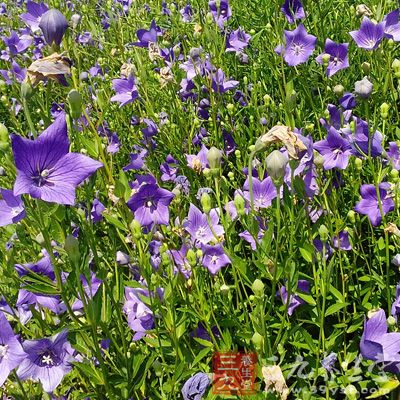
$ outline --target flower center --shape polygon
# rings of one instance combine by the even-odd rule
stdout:
[[[196,233],[198,237],[204,237],[205,235],[205,231],[206,231],[205,227],[202,227],[198,228],[198,229]]]
[[[211,263],[215,264],[218,260],[220,258],[218,256],[214,255],[211,257]]]
[[[2,360],[2,359],[7,357],[8,349],[8,345],[0,345],[0,360]]]
[[[292,50],[296,56],[301,55],[299,54],[303,53],[303,46],[298,44],[293,44],[292,46]]]
[[[51,172],[47,169],[42,170],[44,171],[38,172],[38,175],[34,176],[33,179],[34,183],[38,186],[40,187],[45,185],[47,182],[47,178],[49,177],[50,173]]]
[[[153,206],[153,202],[149,200],[150,201],[147,201],[146,205],[149,209],[150,208]]]

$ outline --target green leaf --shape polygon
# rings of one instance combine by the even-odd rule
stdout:
[[[316,303],[312,296],[304,293],[298,292],[295,294],[297,295],[307,303],[314,306],[316,305]]]
[[[333,314],[337,312],[341,309],[347,306],[350,303],[336,303],[332,305],[326,310],[325,316],[328,316]]]
[[[313,256],[314,250],[311,245],[307,245],[307,243],[304,247],[300,247],[300,252],[302,256],[305,261],[311,263],[313,260]]]
[[[191,366],[192,368],[198,364],[203,358],[207,356],[208,353],[212,350],[211,347],[207,347],[203,349],[199,352],[199,353],[195,358],[193,361]]]
[[[101,376],[97,373],[96,369],[93,368],[91,364],[81,363],[74,363],[75,367],[79,370],[86,376],[94,383],[97,385],[104,385],[104,383]]]
[[[117,217],[104,213],[103,215],[106,220],[119,229],[124,230],[122,231],[128,232],[128,231],[127,227],[122,224],[123,223],[119,221]]]
[[[384,384],[383,386],[371,395],[365,398],[367,399],[371,399],[378,398],[382,396],[384,396],[388,394],[398,387],[400,383],[397,379],[392,379]]]

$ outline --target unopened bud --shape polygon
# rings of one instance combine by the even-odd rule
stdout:
[[[390,105],[386,103],[384,103],[380,106],[381,114],[382,119],[387,119],[388,117],[388,112],[390,108]]]
[[[7,127],[4,124],[0,123],[0,142],[8,142],[9,140],[9,135]]]
[[[360,97],[364,99],[366,99],[371,95],[373,88],[373,84],[369,81],[367,77],[364,77],[361,81],[357,81],[355,84],[355,93]]]
[[[369,62],[363,62],[361,66],[362,69],[365,75],[369,75],[371,67]]]
[[[134,218],[130,224],[130,229],[134,238],[138,240],[139,239],[142,237],[142,229],[140,223],[135,219]]]
[[[73,89],[69,93],[67,97],[69,104],[71,117],[75,120],[79,119],[81,117],[82,111],[82,98],[80,94],[77,90]]]
[[[239,216],[243,216],[245,213],[245,201],[243,197],[241,195],[237,194],[236,194],[234,198],[234,203],[237,213]]]
[[[32,87],[29,83],[25,82],[24,81],[21,85],[20,91],[22,99],[28,100],[32,95]]]
[[[396,325],[397,321],[396,320],[393,316],[389,316],[387,319],[387,322],[389,326],[393,326]]]
[[[195,251],[191,249],[189,249],[186,256],[188,262],[191,267],[195,267],[197,264],[197,259]]]
[[[343,85],[339,84],[334,86],[333,91],[336,95],[340,97],[343,96],[344,92],[345,89],[344,89]]]
[[[78,14],[73,14],[70,19],[71,25],[73,29],[76,29],[79,24],[81,20],[81,16]]]
[[[322,55],[322,61],[324,66],[327,67],[329,64],[331,56],[331,55],[326,53]]]
[[[252,285],[252,287],[253,293],[257,296],[261,297],[264,293],[264,283],[259,279],[255,279]]]
[[[64,248],[68,255],[74,265],[78,265],[79,263],[80,258],[79,243],[78,239],[72,235],[68,235],[65,240],[64,247]]]
[[[347,214],[348,220],[349,218],[350,223],[354,224],[355,222],[355,215],[356,215],[355,211],[351,210],[349,210],[349,212]]]
[[[251,340],[256,350],[258,350],[262,349],[263,344],[264,340],[263,336],[257,332],[255,332],[252,337]]]
[[[268,173],[271,177],[274,182],[279,183],[284,177],[288,160],[286,156],[278,150],[275,150],[269,154],[266,159],[266,169]]]
[[[206,192],[203,192],[201,196],[201,204],[204,212],[207,214],[211,211],[211,203],[212,203],[210,195]]]
[[[322,242],[327,242],[327,241],[329,237],[329,232],[327,228],[323,223],[319,228],[318,231],[320,238]]]
[[[352,400],[356,400],[357,398],[358,392],[356,387],[355,386],[350,384],[351,385],[346,386],[344,390],[344,394],[346,395],[346,399]]]
[[[209,166],[211,170],[215,169],[219,169],[221,165],[222,156],[222,152],[214,146],[210,148],[207,153],[207,159]]]
[[[361,171],[363,167],[363,160],[359,158],[355,158],[354,162],[355,164],[356,169],[359,171]]]

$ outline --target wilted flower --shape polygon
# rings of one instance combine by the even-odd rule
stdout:
[[[364,4],[358,4],[356,8],[356,12],[357,16],[364,16],[371,17],[373,14],[371,10]]]
[[[17,135],[11,135],[12,146],[17,172],[17,176],[14,187],[14,195],[27,194],[45,201],[71,205],[75,204],[75,188],[102,166],[103,164],[82,154],[69,152],[70,143],[68,138],[65,114],[63,111],[52,124],[35,140],[29,140]]]
[[[207,374],[200,372],[198,372],[186,381],[181,391],[184,400],[201,400],[207,389],[210,384],[210,380]]]
[[[262,366],[262,374],[265,384],[265,392],[269,392],[271,389],[279,394],[281,400],[286,400],[289,394],[289,390],[285,381],[281,368],[277,365],[271,366]]]
[[[378,198],[377,189],[375,185],[369,184],[365,184],[361,186],[360,191],[362,198],[357,204],[354,209],[357,212],[361,214],[367,215],[370,221],[373,226],[377,226],[381,223],[382,217],[380,206],[380,202],[381,204],[383,216],[384,215],[394,210],[394,204],[393,200],[388,192],[390,188],[390,184],[386,182],[379,184],[379,200]]]
[[[39,26],[42,31],[47,44],[51,46],[52,45],[60,46],[64,34],[68,27],[68,22],[64,16],[59,10],[55,9],[50,9],[42,15],[40,21]]]
[[[71,362],[75,361],[73,354],[73,350],[67,339],[68,333],[66,329],[53,336],[37,340],[27,340],[23,342],[23,348],[27,354],[27,356],[20,365],[17,372],[19,379],[24,380],[28,379],[39,380],[42,384],[44,391],[48,393],[53,392],[61,382],[64,376],[72,370]]]
[[[368,17],[364,16],[359,31],[353,31],[349,33],[352,37],[356,43],[358,47],[368,50],[372,50],[376,49],[382,40],[384,36],[384,29],[385,23],[383,22],[375,24]]]

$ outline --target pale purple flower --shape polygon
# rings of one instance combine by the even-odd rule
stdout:
[[[25,193],[29,194],[34,198],[38,198],[50,202],[71,205],[75,204],[75,188],[100,168],[103,164],[82,154],[69,152],[70,143],[68,137],[65,113],[61,113],[55,121],[35,140],[29,140],[17,135],[11,135],[12,146],[17,172],[17,177],[14,186],[14,195],[17,196]]]
[[[347,251],[353,250],[349,239],[349,235],[348,231],[342,230],[344,231],[340,231],[338,235],[333,237],[332,239],[333,241],[333,245],[335,248]]]
[[[250,232],[246,230],[238,235],[240,237],[244,240],[249,243],[252,250],[255,251],[257,248],[257,246],[261,241],[264,235],[264,231],[263,229],[259,229],[256,239],[253,236]]]
[[[306,303],[296,292],[292,292],[290,296],[288,307],[287,311],[289,316],[291,316],[295,310],[297,308],[301,305]],[[306,280],[299,280],[297,284],[297,291],[305,293],[310,293],[310,282]],[[277,293],[281,298],[284,305],[288,304],[288,292],[285,286],[282,286]]]
[[[162,164],[161,163],[160,170],[162,174],[160,179],[164,182],[169,181],[174,181],[177,175],[178,171],[178,166],[179,162],[175,159],[173,158],[171,154],[169,154],[166,158],[166,162]]]
[[[333,353],[331,353],[323,359],[321,360],[321,364],[324,369],[328,372],[332,372],[332,371],[337,360],[337,354],[332,352]]]
[[[148,152],[147,150],[140,147],[137,147],[134,149],[138,151],[135,153],[131,153],[130,156],[130,163],[124,167],[123,168],[124,171],[133,170],[139,170],[143,168],[145,164],[145,159],[147,156]]]
[[[90,281],[88,281],[85,275],[81,274],[80,279],[84,291],[85,297],[85,302],[88,303],[88,300],[92,300],[95,295],[103,281],[96,277],[96,276],[91,270],[90,275]],[[73,311],[78,311],[84,308],[84,304],[78,291],[78,299],[74,301],[71,307]]]
[[[143,184],[136,193],[134,193],[127,203],[128,207],[134,212],[135,219],[139,222],[141,226],[149,226],[153,224],[169,225],[169,212],[168,207],[174,197],[173,193],[165,189],[159,187],[155,184]]]
[[[102,220],[103,218],[103,216],[102,215],[105,209],[105,207],[97,198],[93,200],[91,212],[91,219],[93,223],[96,223]]]
[[[303,6],[300,0],[285,0],[285,4],[281,7],[281,11],[285,16],[289,24],[293,24],[297,19],[301,19],[305,18],[305,14]]]
[[[37,340],[25,340],[22,345],[24,350],[27,354],[27,356],[20,365],[17,372],[18,377],[22,380],[31,379],[41,382],[45,392],[50,393],[54,391],[61,382],[64,376],[72,370],[72,366],[71,362],[75,361],[73,354],[73,350],[67,338],[68,333],[66,329],[53,336]]]
[[[356,100],[355,96],[351,93],[347,92],[340,98],[339,103],[345,110],[350,110],[356,107]]]
[[[18,34],[16,31],[11,31],[9,37],[3,36],[2,39],[6,46],[8,51],[11,56],[15,56],[26,51],[28,47],[32,44],[33,39],[31,36],[24,34],[20,36]],[[1,58],[8,60],[10,58],[6,55]]]
[[[205,169],[206,168],[208,168],[208,164],[207,155],[208,150],[203,144],[201,148],[201,149],[197,155],[186,155],[187,165],[196,172],[199,173]]]
[[[15,82],[22,83],[26,76],[26,70],[25,68],[21,68],[17,62],[13,60],[11,64],[11,68],[7,70],[0,70],[0,72],[4,79],[7,85],[11,85]]]
[[[257,209],[262,208],[267,208],[271,206],[272,200],[277,197],[277,193],[276,188],[272,181],[271,177],[268,177],[261,181],[256,178],[252,178],[254,207]],[[250,194],[249,179],[247,179],[244,185],[243,190],[243,195],[246,200],[250,203]]]
[[[181,390],[182,394],[184,400],[201,400],[203,397],[207,389],[210,384],[210,380],[207,374],[200,372],[198,372],[187,380]]]
[[[76,40],[79,44],[86,45],[94,45],[94,41],[91,32],[86,31],[79,35],[78,36],[76,39]]]
[[[384,30],[385,37],[392,39],[396,42],[400,42],[400,24],[399,20],[400,14],[400,9],[396,9],[385,16],[383,21],[385,25]]]
[[[243,29],[239,27],[237,30],[231,32],[227,38],[226,41],[226,52],[231,52],[240,53],[244,51],[244,50],[248,45],[251,38],[251,35],[247,34]]]
[[[120,107],[124,106],[135,101],[139,97],[137,89],[135,82],[135,78],[133,76],[129,76],[129,78],[117,79],[112,80],[113,88],[117,94],[111,97],[110,101],[115,101],[120,102]]]
[[[387,155],[391,164],[394,169],[399,170],[400,170],[400,150],[397,143],[395,142],[389,142],[389,150],[387,151]]]
[[[306,62],[313,52],[315,48],[317,40],[315,36],[308,34],[303,24],[299,24],[297,28],[293,31],[289,31],[285,30],[284,32],[286,40],[286,47],[278,46],[275,50],[278,54],[282,55],[284,59],[289,66],[296,66]]]
[[[216,209],[212,209],[207,217],[207,214],[203,213],[194,205],[190,203],[190,205],[188,216],[186,220],[183,225],[185,229],[191,236],[193,243],[198,246],[202,244],[206,244],[212,241],[216,241],[218,237],[224,235],[224,230],[223,226],[219,224],[219,217],[218,213]]]
[[[19,366],[26,356],[26,354],[23,349],[17,337],[14,333],[10,324],[7,320],[3,312],[0,309],[0,387],[2,387],[8,376],[13,369]]]
[[[24,204],[20,196],[14,196],[13,191],[1,188],[0,189],[0,193],[2,198],[0,201],[0,227],[16,223],[22,220],[26,215]]]
[[[364,331],[361,338],[360,345],[360,349],[362,356],[366,359],[372,360],[382,364],[384,370],[399,374],[400,372],[400,332],[394,332],[388,333],[387,321],[384,309],[379,309],[373,316],[364,322]]]
[[[369,19],[368,17],[364,16],[359,30],[350,32],[349,33],[352,37],[356,43],[358,47],[368,50],[373,50],[377,48],[382,40],[384,36],[384,31],[385,23],[381,22],[376,24]]]
[[[400,316],[400,282],[396,287],[396,296],[395,300],[392,305],[391,310],[391,314],[396,320],[397,322],[398,316],[399,314]]]
[[[175,264],[176,268],[174,268],[174,274],[178,271],[183,275],[185,279],[189,279],[192,273],[190,264],[189,263],[186,256],[188,251],[188,247],[184,245],[183,244],[180,250],[169,250],[168,253],[173,263]]]
[[[158,27],[154,19],[153,19],[151,23],[150,28],[149,30],[142,29],[138,29],[136,33],[139,41],[137,42],[132,43],[132,45],[139,47],[147,48],[149,45],[149,43],[156,43],[157,41],[157,37],[161,35],[162,35],[161,29]]]
[[[214,275],[219,272],[221,268],[231,263],[230,259],[225,253],[223,247],[219,244],[215,245],[211,245],[203,244],[201,248],[203,255],[202,261],[202,265],[207,268],[212,275]]]
[[[212,76],[212,88],[214,92],[221,93],[221,94],[236,87],[239,83],[238,81],[232,80],[226,80],[225,75],[222,69],[218,69]]]
[[[317,151],[323,155],[324,161],[324,167],[326,170],[334,168],[342,169],[346,169],[348,164],[350,155],[352,155],[353,151],[349,141],[342,137],[338,131],[334,127],[330,127],[326,139],[314,143],[314,147]]]
[[[209,8],[213,16],[214,21],[216,22],[220,29],[223,29],[228,20],[232,17],[232,12],[228,0],[222,0],[218,1],[212,0],[207,4],[209,4]]]
[[[180,8],[180,13],[183,22],[188,23],[192,21],[193,14],[193,10],[189,2],[181,9]]]
[[[354,209],[354,210],[360,214],[367,215],[370,221],[373,226],[377,226],[382,222],[382,218],[377,191],[375,185],[369,184],[363,184],[360,189],[360,193],[362,198],[357,204]],[[392,198],[389,192],[390,188],[390,184],[388,182],[384,182],[379,185],[379,196],[381,203],[383,216],[394,210],[394,203]]]
[[[323,65],[323,54],[328,54],[330,57],[328,65],[326,71],[328,77],[332,76],[339,71],[348,67],[349,67],[348,52],[348,48],[349,44],[347,43],[340,44],[333,41],[329,39],[326,39],[324,53],[318,56],[316,60],[319,64]]]

